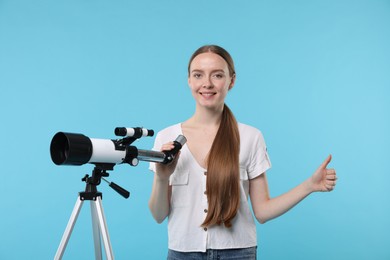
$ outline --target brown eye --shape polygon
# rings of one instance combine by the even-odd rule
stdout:
[[[221,79],[225,76],[221,73],[217,73],[219,74],[215,74],[214,77],[218,79]]]

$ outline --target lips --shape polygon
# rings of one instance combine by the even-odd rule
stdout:
[[[217,92],[200,92],[200,93],[202,96],[207,98],[210,97],[214,96],[216,93]]]

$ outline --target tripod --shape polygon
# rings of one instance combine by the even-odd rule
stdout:
[[[80,192],[74,208],[54,258],[56,260],[62,259],[64,253],[68,242],[81,209],[85,200],[89,200],[91,207],[92,222],[95,253],[95,259],[102,260],[101,238],[103,242],[107,260],[112,260],[114,257],[103,210],[102,201],[102,193],[97,191],[97,187],[100,183],[102,178],[110,175],[105,170],[112,170],[114,165],[112,164],[96,164],[91,177],[87,175],[81,180],[86,182],[86,188],[84,192]],[[114,183],[110,183],[110,186],[127,199],[129,196],[129,192],[120,187]]]

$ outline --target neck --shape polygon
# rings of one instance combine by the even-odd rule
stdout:
[[[191,125],[200,127],[204,127],[209,128],[209,127],[214,128],[214,127],[218,128],[220,123],[223,110],[223,106],[217,109],[210,109],[202,107],[197,106],[194,114],[188,121]]]

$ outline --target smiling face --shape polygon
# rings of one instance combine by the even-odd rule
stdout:
[[[235,79],[235,75],[230,75],[227,62],[219,55],[211,52],[206,52],[198,55],[191,61],[189,72],[188,82],[198,107],[202,107],[215,110],[222,110],[227,92],[233,87]]]

